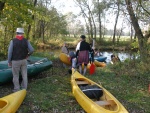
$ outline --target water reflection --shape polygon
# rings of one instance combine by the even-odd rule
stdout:
[[[139,56],[137,54],[133,52],[128,52],[118,51],[113,54],[117,55],[118,55],[118,56],[122,62],[128,58],[129,59],[135,59]],[[106,62],[109,63],[110,63],[111,59],[111,54],[112,56],[113,52],[108,51],[104,51],[100,53],[104,54],[102,55],[107,57]]]
[[[116,51],[117,52],[107,51],[101,51],[102,55],[107,57],[106,62],[109,63],[110,63],[111,59],[111,56],[114,52],[115,55],[119,55],[118,56],[122,62],[128,58],[129,59],[136,59],[138,56],[136,53],[132,52]],[[57,56],[61,53],[61,49],[56,49],[58,50],[39,50],[36,52],[42,52],[40,53],[45,52],[47,52],[51,55],[55,54],[53,55]],[[73,51],[75,50],[71,50],[69,51]]]

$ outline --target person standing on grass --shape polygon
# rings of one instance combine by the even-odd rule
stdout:
[[[90,63],[94,62],[94,51],[95,47],[92,47],[92,44],[90,44],[91,51],[89,53],[89,61]]]
[[[24,38],[24,29],[22,28],[17,28],[16,33],[16,38],[12,39],[10,42],[8,50],[8,66],[11,67],[12,67],[13,78],[13,82],[14,86],[13,92],[19,91],[21,89],[27,89],[28,80],[27,75],[27,58],[33,53],[34,49],[28,40]],[[19,79],[19,72],[21,72],[22,78],[21,86],[20,88]]]
[[[69,49],[68,51],[67,45],[68,44],[64,43],[61,49],[61,52],[66,54],[67,56],[69,53]],[[63,67],[66,68],[66,64],[63,63]]]
[[[87,43],[85,39],[86,39],[85,35],[82,35],[80,36],[81,40],[77,45],[76,50],[77,63],[79,64],[77,64],[79,67],[79,72],[84,75],[86,74],[87,66],[87,65],[89,62],[89,52],[91,52],[91,48],[89,43]],[[84,68],[82,73],[82,71],[82,64],[84,64]]]
[[[77,68],[77,64],[76,66],[77,62],[76,56],[75,52],[71,51],[69,53],[69,60],[71,63],[71,65],[68,71],[70,75],[72,72],[72,68],[76,69]]]

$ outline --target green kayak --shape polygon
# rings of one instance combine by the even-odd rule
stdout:
[[[40,57],[36,57],[30,56],[28,60],[27,61],[28,63],[27,68],[28,72],[28,76],[33,76],[38,74],[52,67],[53,66],[52,61],[51,61],[46,58]],[[12,70],[11,67],[8,67],[8,61],[6,60],[4,61],[0,61],[0,84],[1,84],[12,81],[12,76],[13,78],[12,74]]]

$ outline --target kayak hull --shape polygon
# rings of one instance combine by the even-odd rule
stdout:
[[[84,110],[88,113],[128,113],[128,112],[124,107],[113,95],[100,85],[87,78],[83,76],[77,71],[73,69],[72,68],[71,82],[72,88],[72,92],[77,101]],[[87,95],[86,96],[80,88],[81,86],[83,87],[88,85],[95,85],[102,89],[103,93],[103,94],[98,100],[90,99]]]
[[[27,66],[27,70],[28,76],[33,76],[38,74],[52,67],[53,66],[51,61],[46,58],[40,57],[32,57],[32,56],[26,61],[28,62]],[[13,76],[12,73],[12,68],[10,67],[8,67],[8,62],[7,60],[5,61],[0,61],[0,84],[2,84],[12,81]]]
[[[68,55],[64,53],[60,53],[59,58],[61,61],[62,62],[65,64],[70,66],[71,64],[71,62],[69,60],[69,56]]]
[[[0,98],[0,113],[16,113],[16,112],[23,101],[26,95],[26,90],[24,89],[25,90],[21,90],[17,92],[10,94],[4,97]]]
[[[95,55],[94,60],[96,60],[100,62],[105,62],[107,58],[108,57],[100,56],[96,56]]]

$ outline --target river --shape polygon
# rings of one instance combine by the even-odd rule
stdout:
[[[118,56],[122,62],[127,59],[130,59],[137,58],[137,56],[135,52],[131,52],[121,51],[114,51],[116,52],[108,51],[101,51],[101,54],[106,57],[107,57],[106,62],[106,63],[110,63],[111,59],[111,56],[114,52],[115,55],[119,55]],[[58,56],[61,52],[62,51],[58,49],[56,50],[50,50],[46,49],[48,50],[39,50],[36,52],[42,52],[40,53],[44,52],[48,52],[50,55],[54,55]],[[71,50],[69,51],[73,51],[75,50]]]

